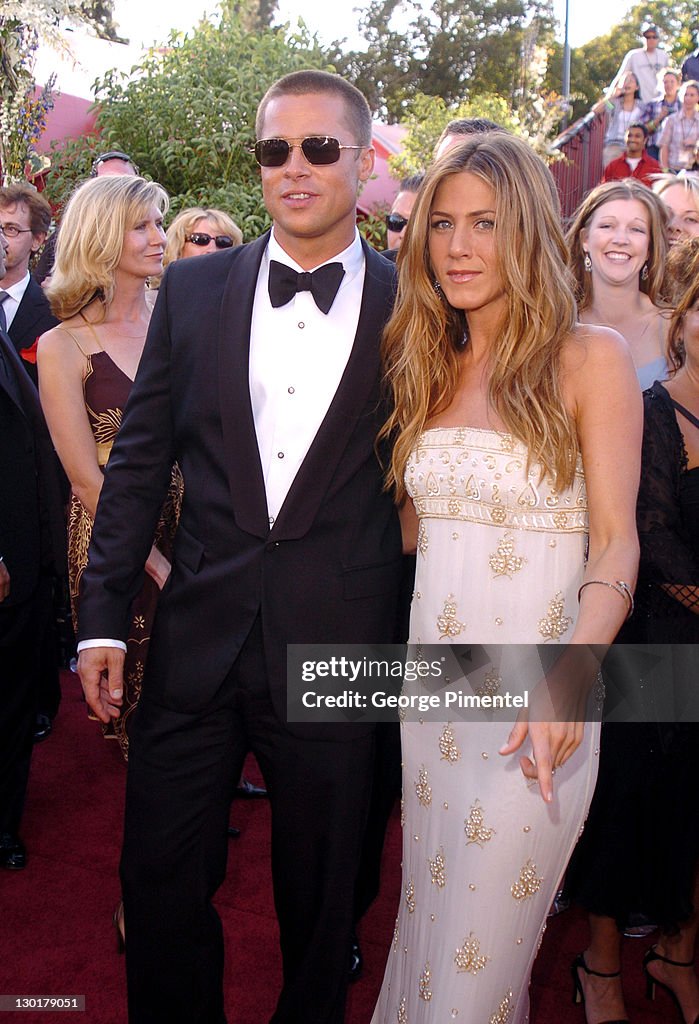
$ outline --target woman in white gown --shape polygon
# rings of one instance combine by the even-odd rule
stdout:
[[[477,136],[452,149],[428,171],[401,250],[398,299],[385,335],[385,362],[396,406],[384,432],[395,441],[388,478],[402,507],[407,547],[417,548],[417,572],[411,617],[411,641],[416,644],[570,644],[548,683],[561,720],[535,721],[520,717],[512,728],[483,713],[481,720],[441,722],[403,721],[404,811],[402,900],[373,1024],[523,1024],[528,1018],[528,982],[550,902],[587,813],[596,777],[598,726],[583,719],[594,698],[598,662],[592,646],[610,644],[630,608],[638,558],[634,513],[639,471],[642,410],[633,365],[623,339],[612,330],[578,325],[555,189],[545,165],[516,137],[497,133]],[[515,689],[505,667],[479,676],[481,694]]]

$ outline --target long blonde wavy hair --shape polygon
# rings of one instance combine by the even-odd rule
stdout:
[[[125,233],[146,217],[154,205],[164,214],[170,205],[167,194],[160,184],[132,176],[114,175],[91,179],[80,185],[70,198],[61,221],[56,250],[56,258],[50,283],[45,290],[55,316],[63,321],[75,316],[96,298],[102,300],[104,313],[114,299],[115,273],[121,258]]]
[[[692,237],[680,241],[670,248],[667,264],[668,275],[674,307],[667,339],[667,352],[672,376],[682,367],[687,359],[683,336],[685,316],[699,300],[699,237]]]
[[[383,335],[382,350],[386,383],[392,394],[393,409],[378,438],[394,443],[386,480],[400,502],[405,496],[404,474],[406,463],[428,421],[451,404],[459,383],[459,353],[468,342],[468,316],[448,304],[434,286],[435,276],[429,257],[430,213],[437,189],[448,176],[463,172],[477,176],[495,191],[495,234],[498,265],[508,305],[490,358],[488,400],[511,434],[527,446],[530,462],[538,461],[560,490],[572,481],[578,449],[575,426],[562,397],[560,357],[562,346],[576,323],[576,307],[572,278],[567,268],[558,197],[553,180],[542,160],[519,138],[503,133],[476,135],[450,149],[428,170],[398,255],[399,283],[395,307]]]

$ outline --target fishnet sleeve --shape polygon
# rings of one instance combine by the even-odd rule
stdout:
[[[637,510],[637,521],[641,553],[640,582],[652,587],[661,587],[665,593],[695,614],[699,615],[699,569],[697,561],[682,524],[680,504],[680,479],[687,461],[682,438],[673,409],[664,392],[654,388],[644,394],[645,413],[641,478]]]

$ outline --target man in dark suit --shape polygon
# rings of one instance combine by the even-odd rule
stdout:
[[[41,287],[30,274],[29,265],[32,255],[38,251],[45,241],[51,222],[51,209],[47,201],[29,183],[19,183],[0,188],[0,222],[5,230],[8,246],[6,261],[6,273],[1,285],[1,297],[8,332],[17,351],[22,355],[25,368],[36,384],[37,381],[35,347],[38,337],[56,325],[59,321],[51,312],[49,303]]]
[[[171,575],[160,598],[141,700],[132,728],[122,869],[131,1024],[223,1023],[223,955],[221,925],[210,901],[225,876],[228,805],[245,756],[252,749],[262,769],[273,809],[273,872],[285,981],[273,1019],[276,1024],[340,1024],[344,1016],[354,885],[371,787],[374,731],[366,726],[286,723],[286,648],[289,643],[382,642],[394,639],[402,560],[399,529],[391,498],[385,491],[373,444],[385,413],[380,399],[379,338],[394,295],[394,267],[360,240],[355,225],[356,190],[373,172],[370,111],[360,93],[337,76],[311,70],[286,76],[269,89],[258,109],[256,154],[273,232],[244,247],[171,265],[164,276],[138,375],[112,455],[98,508],[81,604],[79,667],[88,702],[104,722],[120,710],[123,656],[111,638],[123,639],[130,598],[136,592],[174,459],[179,461],[186,483]]]
[[[43,196],[26,181],[0,188],[0,222],[7,238],[6,271],[0,287],[0,298],[8,334],[15,348],[22,358],[22,364],[34,383],[38,384],[36,360],[36,344],[39,336],[55,326],[58,322],[41,287],[30,273],[29,266],[31,258],[44,244],[51,221],[51,207]],[[61,696],[59,679],[58,644],[54,611],[54,595],[48,586],[43,594],[45,605],[37,614],[35,642],[42,646],[36,687],[37,711],[34,734],[36,739],[42,739],[50,734]]]
[[[62,568],[65,560],[65,526],[60,502],[53,450],[40,408],[36,389],[26,374],[0,319],[0,523],[0,867],[15,870],[25,867],[27,856],[19,834],[31,756],[36,695],[35,688],[39,648],[36,641],[37,620],[53,572]],[[0,279],[4,274],[5,238],[0,230]]]

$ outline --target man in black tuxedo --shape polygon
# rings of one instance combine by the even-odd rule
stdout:
[[[395,635],[402,558],[398,522],[373,446],[385,412],[380,399],[379,338],[394,295],[394,267],[360,240],[355,224],[356,189],[373,171],[370,110],[359,92],[335,75],[310,70],[286,76],[269,89],[258,110],[256,152],[273,231],[247,246],[170,265],[164,277],[137,377],[100,496],[81,606],[79,667],[88,702],[103,721],[119,713],[123,656],[110,638],[123,639],[130,601],[137,590],[174,459],[183,469],[185,492],[171,575],[160,598],[141,701],[132,726],[122,869],[131,1024],[224,1023],[222,927],[210,901],[225,876],[228,805],[246,753],[253,749],[264,774],[272,806],[274,889],[285,975],[273,1024],[340,1024],[344,1016],[354,885],[371,787],[373,730],[359,725],[286,724],[286,644],[391,641]]]
[[[0,222],[5,230],[8,244],[5,276],[2,281],[0,292],[8,333],[16,349],[20,354],[24,351],[23,362],[32,379],[37,383],[35,345],[39,336],[58,324],[58,320],[51,312],[49,303],[41,287],[30,274],[29,265],[31,257],[39,250],[45,241],[51,222],[51,209],[47,201],[29,183],[19,183],[0,188]]]
[[[41,412],[36,388],[26,374],[0,319],[0,515],[0,867],[16,870],[26,866],[26,851],[19,835],[32,749],[39,647],[36,641],[37,622],[53,572],[65,567],[65,524],[59,495],[54,453]],[[0,230],[0,279],[3,275],[7,242]]]
[[[32,185],[23,181],[0,188],[0,222],[7,238],[6,273],[0,285],[0,298],[7,331],[15,348],[22,358],[22,364],[34,383],[38,384],[36,360],[36,343],[39,336],[58,324],[42,288],[30,273],[29,266],[31,258],[45,242],[52,216],[50,204]],[[52,588],[47,587],[42,595],[45,603],[37,614],[35,643],[41,644],[41,652],[36,689],[37,713],[34,734],[36,739],[45,738],[51,731],[53,719],[57,712],[61,697],[59,676],[58,645]],[[63,475],[59,466],[59,479]]]

